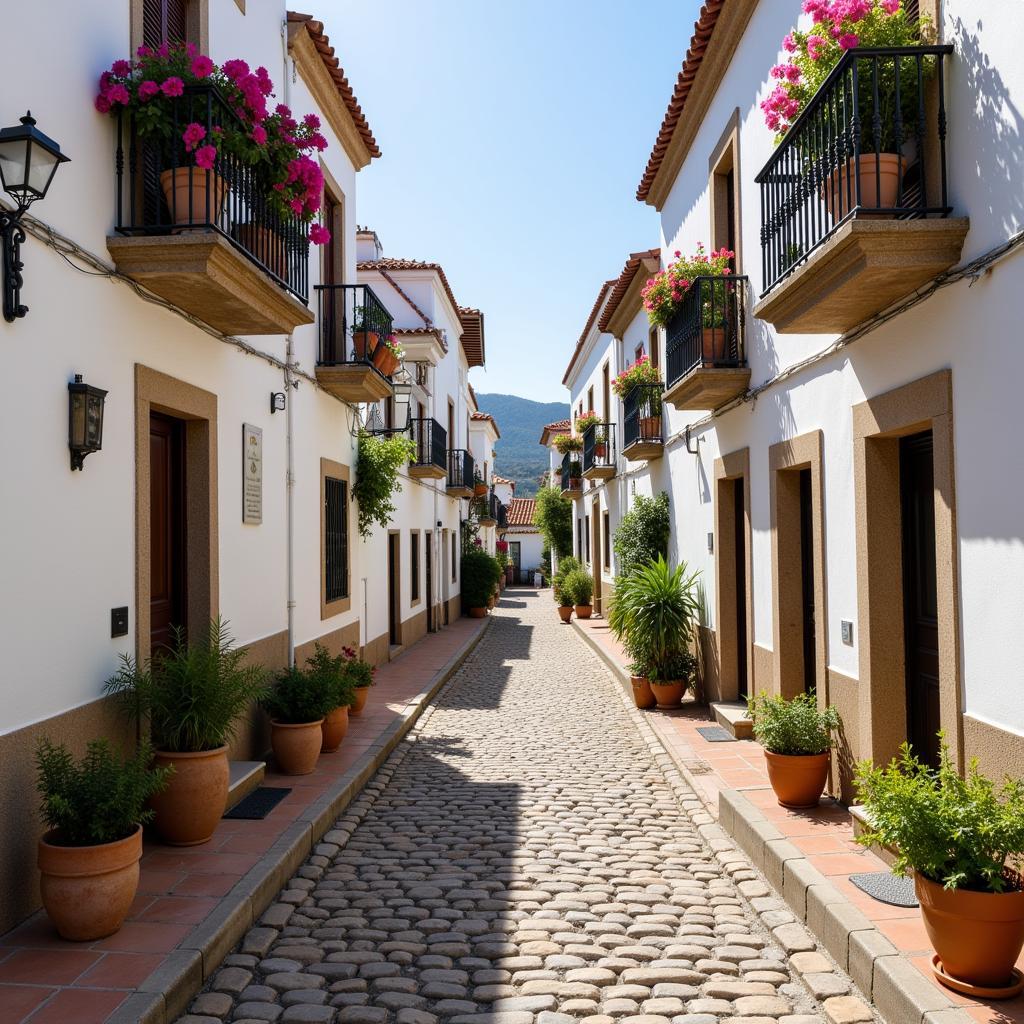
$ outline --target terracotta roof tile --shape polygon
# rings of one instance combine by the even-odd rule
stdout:
[[[470,420],[480,422],[489,422],[492,426],[498,438],[501,437],[497,422],[492,415],[484,412],[475,411],[470,413]]]
[[[495,483],[509,485],[514,488],[515,484],[515,481],[502,477],[497,474],[493,474],[492,479]]]
[[[332,79],[342,99],[371,158],[380,157],[381,153],[371,130],[338,59],[334,55],[336,50],[330,44],[329,38],[324,32],[323,23],[314,19],[312,15],[288,11],[286,20],[290,23],[303,23],[325,67]]]
[[[604,308],[599,324],[599,329],[603,332],[608,330],[608,325],[626,294],[636,275],[641,269],[645,260],[651,259],[660,261],[661,251],[657,248],[630,254],[619,276],[616,280],[610,297]]]
[[[706,0],[695,24],[693,34],[657,137],[635,197],[640,201],[645,201],[658,174],[696,76],[726,0]]]
[[[480,310],[469,307],[458,307],[459,316],[463,326],[462,343],[467,359],[470,368],[477,366],[483,367],[485,363],[484,315]]]
[[[603,282],[581,334],[577,342],[573,353],[562,379],[562,384],[567,384],[568,379],[583,348],[587,336],[600,310],[603,301],[608,292],[615,284],[614,280]]]
[[[554,435],[571,432],[571,422],[568,418],[545,425],[543,429],[539,444],[545,447],[549,446]]]
[[[507,522],[510,527],[521,526],[534,526],[535,498],[512,498],[507,507]]]

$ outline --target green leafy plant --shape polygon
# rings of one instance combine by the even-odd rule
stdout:
[[[146,807],[148,799],[165,788],[174,767],[151,768],[152,748],[148,743],[141,743],[132,757],[123,758],[116,754],[106,739],[95,740],[88,743],[85,757],[77,764],[64,744],[54,744],[47,738],[41,738],[36,749],[37,788],[41,797],[41,816],[48,829],[55,831],[54,843],[66,846],[88,846],[114,842],[130,836],[139,825],[152,820],[153,812]]]
[[[557,571],[552,578],[552,586],[555,603],[562,607],[566,607],[573,604],[571,596],[564,588],[565,579],[572,573],[582,568],[581,563],[574,557],[569,554],[559,558]]]
[[[632,364],[618,374],[612,384],[612,388],[617,396],[624,399],[636,386],[657,384],[661,382],[660,372],[650,361],[647,355],[643,354]]]
[[[637,568],[647,564],[659,557],[667,557],[670,532],[670,508],[669,497],[664,491],[652,498],[637,494],[633,499],[631,508],[622,518],[614,533],[613,546],[618,559],[619,575],[627,575]]]
[[[564,597],[569,600],[571,604],[578,606],[586,606],[591,604],[594,587],[593,577],[581,567],[567,573],[563,578],[561,584],[561,590]]]
[[[329,710],[351,706],[354,701],[354,685],[349,669],[349,661],[344,654],[333,656],[327,648],[319,643],[315,643],[313,655],[306,660],[306,673],[320,685],[320,679],[330,694],[331,706]]]
[[[578,437],[582,438],[591,427],[600,422],[600,416],[594,411],[589,411],[576,419],[575,427]]]
[[[349,648],[345,648],[344,652],[347,658],[346,671],[349,679],[354,689],[362,689],[375,685],[376,668],[369,663],[357,657],[355,652]]]
[[[570,434],[558,434],[554,440],[554,444],[558,452],[563,455],[567,453],[578,453],[582,451],[583,446],[582,437]]]
[[[480,548],[463,554],[461,562],[461,592],[464,605],[468,608],[484,608],[493,594],[499,572],[496,560]]]
[[[665,326],[670,322],[681,307],[688,291],[698,277],[721,277],[732,273],[729,264],[736,254],[723,246],[720,250],[715,250],[708,256],[702,243],[698,243],[696,253],[691,258],[682,258],[680,251],[675,252],[675,261],[649,279],[642,292],[643,305],[651,324]],[[722,326],[726,308],[726,281],[717,282],[713,283],[714,302],[709,288],[702,302],[702,323],[704,327]]]
[[[945,888],[997,893],[1022,887],[1019,871],[1024,850],[1024,780],[1006,778],[1000,788],[980,772],[976,759],[971,762],[965,779],[960,776],[952,762],[947,745],[942,742],[939,768],[933,769],[915,758],[908,743],[901,746],[899,756],[884,767],[875,767],[868,760],[859,764],[855,779],[860,799],[867,813],[868,825],[856,841],[864,845],[881,844],[897,852],[893,870],[902,875],[911,869]]]
[[[545,542],[545,546],[554,553],[560,562],[571,553],[573,542],[573,505],[567,498],[563,497],[559,488],[553,487],[544,487],[538,491],[535,500],[534,521]]]
[[[205,636],[195,642],[187,642],[183,629],[174,629],[171,649],[159,652],[141,667],[129,655],[123,655],[120,670],[106,682],[104,692],[116,697],[123,711],[135,722],[149,721],[154,742],[158,749],[179,753],[212,750],[226,745],[233,737],[239,717],[266,692],[264,669],[246,664],[247,648],[235,646],[224,619],[211,620]]]
[[[680,677],[670,674],[680,668],[683,655],[689,653],[694,633],[694,624],[700,614],[699,585],[699,571],[690,573],[685,562],[674,569],[660,556],[656,559],[617,579],[608,617],[609,627],[623,645],[636,670],[634,674],[644,675],[653,682],[672,681]]]
[[[353,487],[353,498],[358,502],[358,529],[361,537],[367,539],[372,535],[374,523],[386,528],[390,523],[395,512],[392,495],[403,490],[398,478],[399,470],[413,458],[416,450],[414,442],[403,433],[380,437],[361,432],[358,439],[358,451],[356,471],[356,481]]]
[[[260,705],[272,719],[284,724],[303,724],[315,722],[323,718],[338,705],[334,703],[336,691],[328,672],[308,672],[294,666],[278,673],[274,686],[260,699]]]
[[[753,721],[753,734],[767,752],[783,755],[812,755],[824,753],[832,747],[832,734],[840,728],[841,720],[837,710],[832,705],[819,710],[817,699],[813,692],[801,693],[788,700],[780,695],[771,696],[763,692],[755,697],[748,697],[748,715]]]

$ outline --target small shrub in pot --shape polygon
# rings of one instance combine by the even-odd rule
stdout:
[[[369,694],[369,688],[375,685],[376,668],[366,661],[359,658],[355,650],[348,647],[343,647],[343,654],[347,660],[346,665],[346,672],[353,688],[353,701],[350,714],[359,715],[365,707]]]
[[[271,717],[271,744],[276,759],[284,774],[303,775],[311,773],[316,766],[323,740],[321,725],[326,715],[332,708],[335,692],[331,678],[324,672],[307,672],[294,666],[278,673],[275,684],[260,701],[262,707]]]
[[[493,593],[496,580],[496,561],[480,547],[464,552],[461,562],[461,585],[462,603],[472,617],[483,618],[486,614],[487,604]]]
[[[571,619],[573,604],[572,596],[565,590],[564,583],[567,576],[582,567],[580,563],[574,556],[563,556],[558,563],[558,568],[552,579],[552,589],[555,602],[559,609],[559,614],[562,621],[568,623]]]
[[[322,752],[333,752],[338,748],[347,732],[349,710],[354,701],[354,686],[347,667],[347,660],[344,654],[333,656],[323,644],[315,643],[314,654],[306,660],[307,672],[313,677],[322,678],[330,694],[331,708],[327,711],[322,724]]]
[[[591,603],[594,589],[594,582],[591,574],[581,568],[577,568],[566,574],[561,583],[561,588],[565,597],[574,607],[578,618],[590,618],[592,611]]]

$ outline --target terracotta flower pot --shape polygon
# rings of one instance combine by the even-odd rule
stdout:
[[[56,832],[49,832],[38,842],[37,863],[41,873],[40,886],[41,898],[47,913],[62,938],[73,941],[94,941],[113,934],[120,928],[132,905],[139,883],[139,863],[142,853],[142,829],[139,825],[132,834],[121,840],[100,845],[71,847],[55,845]]]
[[[372,355],[373,363],[384,376],[390,376],[398,366],[399,360],[389,348],[382,344],[377,346]]]
[[[369,687],[357,687],[354,691],[354,703],[349,710],[349,715],[357,715],[361,714],[367,702],[369,691]]]
[[[1010,985],[1014,965],[1024,946],[1024,890],[999,894],[947,889],[915,872],[914,884],[928,936],[940,960],[944,972],[954,980],[978,987],[997,989]],[[943,980],[942,972],[936,971],[937,979]]]
[[[657,703],[650,682],[646,677],[638,676],[631,676],[631,681],[633,697],[636,708],[644,709],[652,707]]]
[[[487,609],[490,610],[495,607],[495,599],[492,595],[487,602]]]
[[[483,497],[487,495],[488,491],[488,485],[485,483],[474,483],[474,497]]]
[[[650,687],[657,703],[657,707],[663,709],[675,708],[680,705],[685,689],[685,682],[679,681],[663,683],[657,683],[651,680]]]
[[[656,439],[661,437],[662,425],[662,416],[656,416],[642,417],[639,419],[640,437],[643,439]]]
[[[316,767],[320,753],[323,737],[321,726],[323,718],[314,722],[293,724],[271,720],[271,744],[274,756],[283,774],[300,776],[312,773]]]
[[[705,327],[702,331],[702,357],[704,362],[712,364],[721,363],[727,360],[726,346],[727,340],[727,335],[724,327]]]
[[[378,346],[379,336],[376,332],[362,331],[357,331],[353,333],[353,343],[354,353],[357,359],[365,360],[373,354]]]
[[[155,824],[163,839],[170,845],[190,846],[207,842],[212,836],[225,810],[229,787],[229,771],[227,745],[214,750],[194,752],[155,751],[154,761],[157,766],[173,765],[174,769],[166,789],[152,797],[150,803],[155,812]]]
[[[597,442],[594,447],[594,457],[598,460],[604,460],[606,457],[607,447],[605,442]]]
[[[558,611],[560,618],[563,623],[570,623],[573,612],[573,606],[570,605],[566,606],[559,606]]]
[[[810,755],[780,755],[765,750],[768,777],[779,803],[783,806],[797,809],[817,806],[826,784],[830,756],[828,752]]]
[[[186,166],[164,170],[160,175],[160,183],[170,212],[175,224],[192,224],[201,225],[218,222],[226,195],[226,182],[220,175],[202,168]]]
[[[469,610],[469,617],[476,618],[485,618],[487,614],[487,607],[471,607]]]
[[[570,480],[570,490],[577,490],[581,489],[581,477],[571,477]]]
[[[575,612],[578,619],[589,619],[592,615],[592,605],[588,604],[586,605],[575,605]]]
[[[281,236],[267,227],[247,223],[238,226],[234,232],[236,237],[246,250],[256,257],[269,270],[283,281],[287,281],[287,265],[284,242]]]
[[[329,753],[337,750],[348,731],[349,717],[349,709],[347,705],[333,709],[325,718],[321,726],[322,734],[321,751]]]
[[[860,184],[861,205],[868,208],[889,209],[895,207],[905,163],[902,157],[895,153],[881,153],[877,161],[874,153],[860,155],[858,160]],[[844,165],[835,169],[820,190],[827,210],[833,218],[839,219],[849,213],[856,201],[856,173],[854,160],[850,157]]]

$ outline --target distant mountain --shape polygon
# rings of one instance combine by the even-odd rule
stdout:
[[[480,410],[494,416],[497,421],[501,436],[496,446],[496,467],[499,475],[516,481],[516,497],[530,497],[536,493],[540,476],[549,468],[549,453],[538,444],[543,427],[548,423],[567,418],[569,414],[568,403],[541,403],[513,395],[495,394],[476,394]]]

